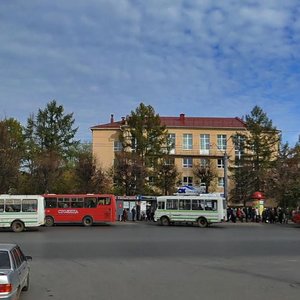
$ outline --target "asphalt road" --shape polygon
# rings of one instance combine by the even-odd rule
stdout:
[[[153,224],[137,222],[137,223],[118,223],[106,226],[96,226],[88,228],[79,226],[58,226],[50,228],[42,228],[17,234],[12,232],[0,230],[0,242],[15,242],[20,244],[26,254],[34,257],[31,263],[31,286],[29,291],[22,293],[21,300],[52,300],[137,299],[190,299],[273,299],[300,299],[300,227],[293,225],[251,224],[221,224],[205,229],[188,226],[177,226],[163,227]]]

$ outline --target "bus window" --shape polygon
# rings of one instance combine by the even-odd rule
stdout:
[[[21,199],[7,199],[6,202],[5,207],[5,211],[8,212],[20,212],[21,210]]]
[[[45,201],[45,208],[57,208],[57,198],[46,198]]]
[[[203,210],[204,208],[204,200],[199,200],[193,199],[192,202],[192,210]]]
[[[179,210],[190,210],[191,208],[191,200],[187,199],[180,199],[179,202]]]
[[[164,211],[165,207],[165,202],[163,201],[159,201],[158,204],[158,209],[163,209]]]
[[[69,208],[70,206],[70,199],[68,198],[58,198],[58,208]]]
[[[171,209],[176,210],[178,209],[178,199],[167,199],[167,205],[166,203],[167,209]]]
[[[95,208],[97,206],[97,202],[95,197],[88,197],[90,198],[85,198],[84,201],[84,207],[87,208]]]
[[[36,212],[37,210],[37,200],[35,199],[23,199],[22,202],[22,211],[25,212]]]
[[[98,197],[98,205],[109,205],[111,204],[111,200],[110,197]]]
[[[71,198],[71,207],[74,208],[83,208],[83,198]]]
[[[217,200],[205,200],[205,210],[209,210],[216,211],[217,209]]]
[[[0,212],[3,212],[4,210],[4,199],[0,199]]]

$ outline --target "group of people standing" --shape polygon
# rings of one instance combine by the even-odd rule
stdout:
[[[273,223],[277,223],[286,224],[291,217],[291,211],[287,208],[276,207],[270,208],[264,208],[262,212],[257,208],[253,207],[244,207],[240,208],[228,207],[227,210],[227,222],[231,221],[231,222],[235,223],[237,221],[244,222],[256,222]]]
[[[155,211],[154,207],[149,207],[151,206],[147,207],[146,212],[142,211],[142,212],[140,215],[137,211],[136,207],[134,207],[131,209],[131,213],[130,220],[134,222],[137,221],[154,221],[154,215]],[[129,209],[124,208],[122,214],[121,221],[125,222],[129,220]]]

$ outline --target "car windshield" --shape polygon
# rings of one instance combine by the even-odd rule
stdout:
[[[7,251],[1,251],[0,249],[0,269],[9,269],[11,268],[10,263],[9,256]]]

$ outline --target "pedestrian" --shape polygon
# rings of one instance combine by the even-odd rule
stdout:
[[[135,222],[136,210],[134,206],[131,211],[132,217],[132,221]]]
[[[122,221],[125,222],[126,222],[128,215],[127,216],[127,211],[124,207],[122,215]]]

